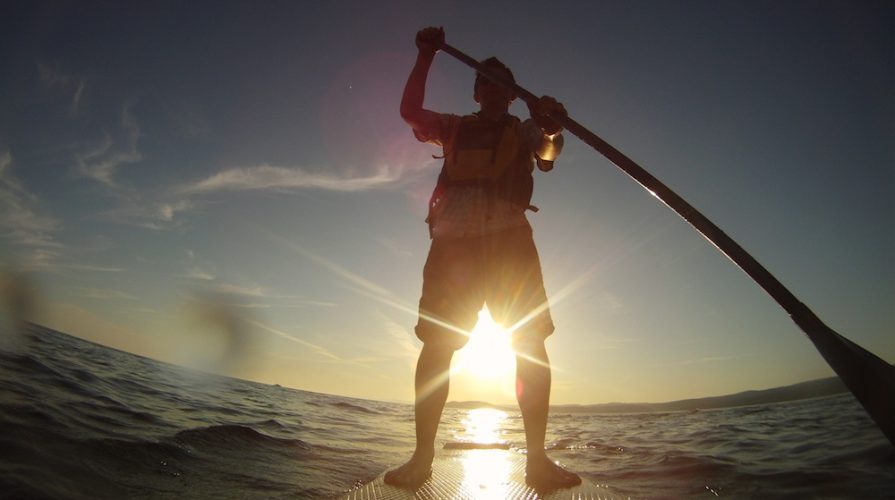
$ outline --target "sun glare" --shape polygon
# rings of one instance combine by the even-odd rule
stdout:
[[[515,355],[510,344],[510,334],[504,327],[495,322],[486,306],[479,313],[479,318],[475,327],[470,334],[470,339],[466,346],[457,353],[453,372],[464,372],[477,378],[491,380],[513,375],[515,368]]]

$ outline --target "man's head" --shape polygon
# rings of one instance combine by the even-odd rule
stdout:
[[[504,105],[508,106],[516,97],[515,93],[510,89],[503,86],[492,81],[482,74],[477,72],[474,87],[474,98],[476,102],[483,106]],[[480,62],[488,69],[504,77],[515,84],[515,80],[512,71],[503,63],[495,57],[491,57]]]

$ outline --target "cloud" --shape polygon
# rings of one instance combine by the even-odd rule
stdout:
[[[216,276],[201,268],[196,262],[196,256],[194,251],[190,249],[186,249],[185,252],[189,262],[186,277],[190,279],[209,282],[212,281],[216,281]]]
[[[408,249],[400,245],[397,241],[385,237],[381,237],[376,240],[379,244],[388,250],[393,254],[399,257],[413,257],[413,253]]]
[[[268,288],[257,285],[240,285],[218,281],[218,279],[195,268],[196,275],[191,271],[189,277],[211,282],[204,287],[205,292],[217,298],[213,300],[228,307],[249,308],[292,308],[315,307],[334,307],[338,304],[328,301],[309,299],[300,296],[279,294],[273,292]],[[252,302],[245,302],[248,298]]]
[[[159,219],[170,223],[178,212],[184,212],[193,208],[193,204],[187,200],[184,200],[172,203],[164,203],[158,206],[157,214]]]
[[[59,267],[69,269],[82,271],[116,273],[126,271],[122,268],[103,266],[88,265],[76,264],[66,264],[58,266]]]
[[[219,191],[271,190],[278,191],[288,191],[302,189],[315,189],[345,192],[362,191],[386,187],[394,184],[401,179],[402,169],[391,168],[387,166],[381,166],[371,175],[334,174],[325,172],[313,172],[297,167],[280,167],[265,165],[230,168],[201,181],[181,188],[180,192],[194,194],[207,193]]]
[[[601,290],[596,297],[591,298],[591,308],[596,311],[608,314],[624,312],[626,309],[624,302],[616,295],[605,290]]]
[[[30,201],[35,201],[35,196],[27,192],[19,181],[11,173],[11,168],[13,163],[13,159],[10,150],[4,150],[0,155],[0,178],[7,189],[25,197]]]
[[[78,166],[77,170],[79,174],[112,188],[119,188],[114,179],[118,167],[124,164],[137,162],[143,157],[136,147],[140,136],[140,128],[130,110],[129,104],[122,107],[120,120],[123,136],[123,147],[115,147],[115,142],[110,135],[106,134],[101,142],[91,150],[83,154],[75,155]]]
[[[258,286],[243,286],[227,283],[219,283],[212,288],[213,291],[220,294],[257,299],[263,299],[275,302],[268,305],[272,307],[285,307],[290,308],[310,306],[327,307],[333,307],[337,305],[331,302],[318,300],[306,299],[300,296],[276,294],[264,287]],[[260,307],[261,304],[254,303],[252,307]]]
[[[377,314],[382,322],[383,330],[386,334],[387,349],[385,349],[380,353],[387,356],[404,358],[412,362],[416,361],[419,353],[419,349],[415,334],[403,324],[397,322],[379,310]]]
[[[254,320],[247,320],[247,322],[261,329],[280,337],[306,347],[310,349],[317,354],[335,361],[344,362],[351,362],[350,360],[346,360],[333,353],[324,347],[296,337],[290,334]]]
[[[96,218],[110,222],[159,231],[182,229],[187,223],[182,214],[195,209],[197,205],[189,200],[167,201],[143,201],[144,196],[140,193],[134,193],[124,199],[119,207],[96,214]]]
[[[220,283],[213,287],[214,291],[222,294],[243,296],[252,297],[263,297],[268,295],[267,290],[259,286],[243,286],[226,283]]]
[[[101,272],[104,273],[116,273],[123,272],[127,269],[122,268],[84,264],[65,263],[60,261],[62,254],[54,250],[42,249],[34,249],[23,257],[23,260],[18,264],[24,269],[28,269],[32,270],[39,269],[50,271],[59,271],[64,270],[83,271],[93,273]]]
[[[663,368],[684,366],[708,363],[728,362],[734,360],[750,358],[757,356],[753,353],[738,353],[740,354],[728,355],[704,356],[677,361],[650,365],[653,367]]]
[[[262,330],[305,347],[317,356],[315,362],[334,363],[339,363],[358,366],[383,361],[384,357],[374,356],[347,358],[338,355],[325,347],[297,337],[286,332],[260,322],[253,320],[247,320],[248,323]],[[285,356],[279,353],[268,353],[275,357],[281,357],[289,359],[303,360],[305,359]]]
[[[60,253],[56,251],[45,249],[34,249],[24,257],[24,259],[20,264],[23,268],[32,270],[37,269],[46,269],[51,267],[58,260]]]
[[[188,271],[187,277],[194,279],[205,281],[211,281],[215,280],[215,276],[212,275],[198,268],[194,267]]]
[[[84,78],[77,77],[63,72],[57,67],[42,63],[37,63],[37,67],[40,80],[46,86],[60,88],[62,91],[71,96],[70,111],[73,115],[77,115],[80,109],[82,97],[86,87],[86,82]]]
[[[88,288],[83,290],[82,295],[87,298],[105,300],[137,300],[137,297],[117,290],[105,289]]]
[[[13,158],[9,150],[3,150],[0,154],[0,228],[3,232],[2,237],[6,238],[19,245],[44,249],[36,258],[35,262],[47,262],[52,253],[47,249],[63,247],[60,243],[54,240],[53,234],[60,229],[60,222],[53,217],[38,213],[38,206],[40,202],[37,196],[27,190],[20,181],[12,173]]]
[[[623,348],[627,344],[641,344],[645,341],[641,338],[623,337],[615,337],[601,334],[595,337],[595,341],[589,344],[589,348],[597,349],[601,351],[608,350],[615,350]]]

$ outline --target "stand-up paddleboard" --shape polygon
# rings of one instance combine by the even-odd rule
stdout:
[[[498,449],[472,449],[468,450],[442,450],[436,454],[431,477],[417,489],[401,488],[385,484],[383,480],[384,474],[348,493],[344,498],[351,500],[394,500],[463,499],[527,500],[542,499],[558,500],[563,499],[600,500],[620,497],[607,486],[594,484],[582,478],[582,484],[573,488],[559,489],[547,492],[538,492],[525,484],[525,455],[514,451]]]

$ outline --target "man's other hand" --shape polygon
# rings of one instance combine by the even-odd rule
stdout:
[[[561,117],[567,116],[567,112],[562,104],[558,102],[555,98],[548,96],[541,96],[538,100],[528,103],[529,110],[532,118],[545,134],[552,135],[559,133],[562,129],[562,125],[550,117],[550,115]]]
[[[445,35],[442,27],[428,27],[419,31],[416,36],[416,45],[419,51],[422,53],[433,55],[445,45]]]

